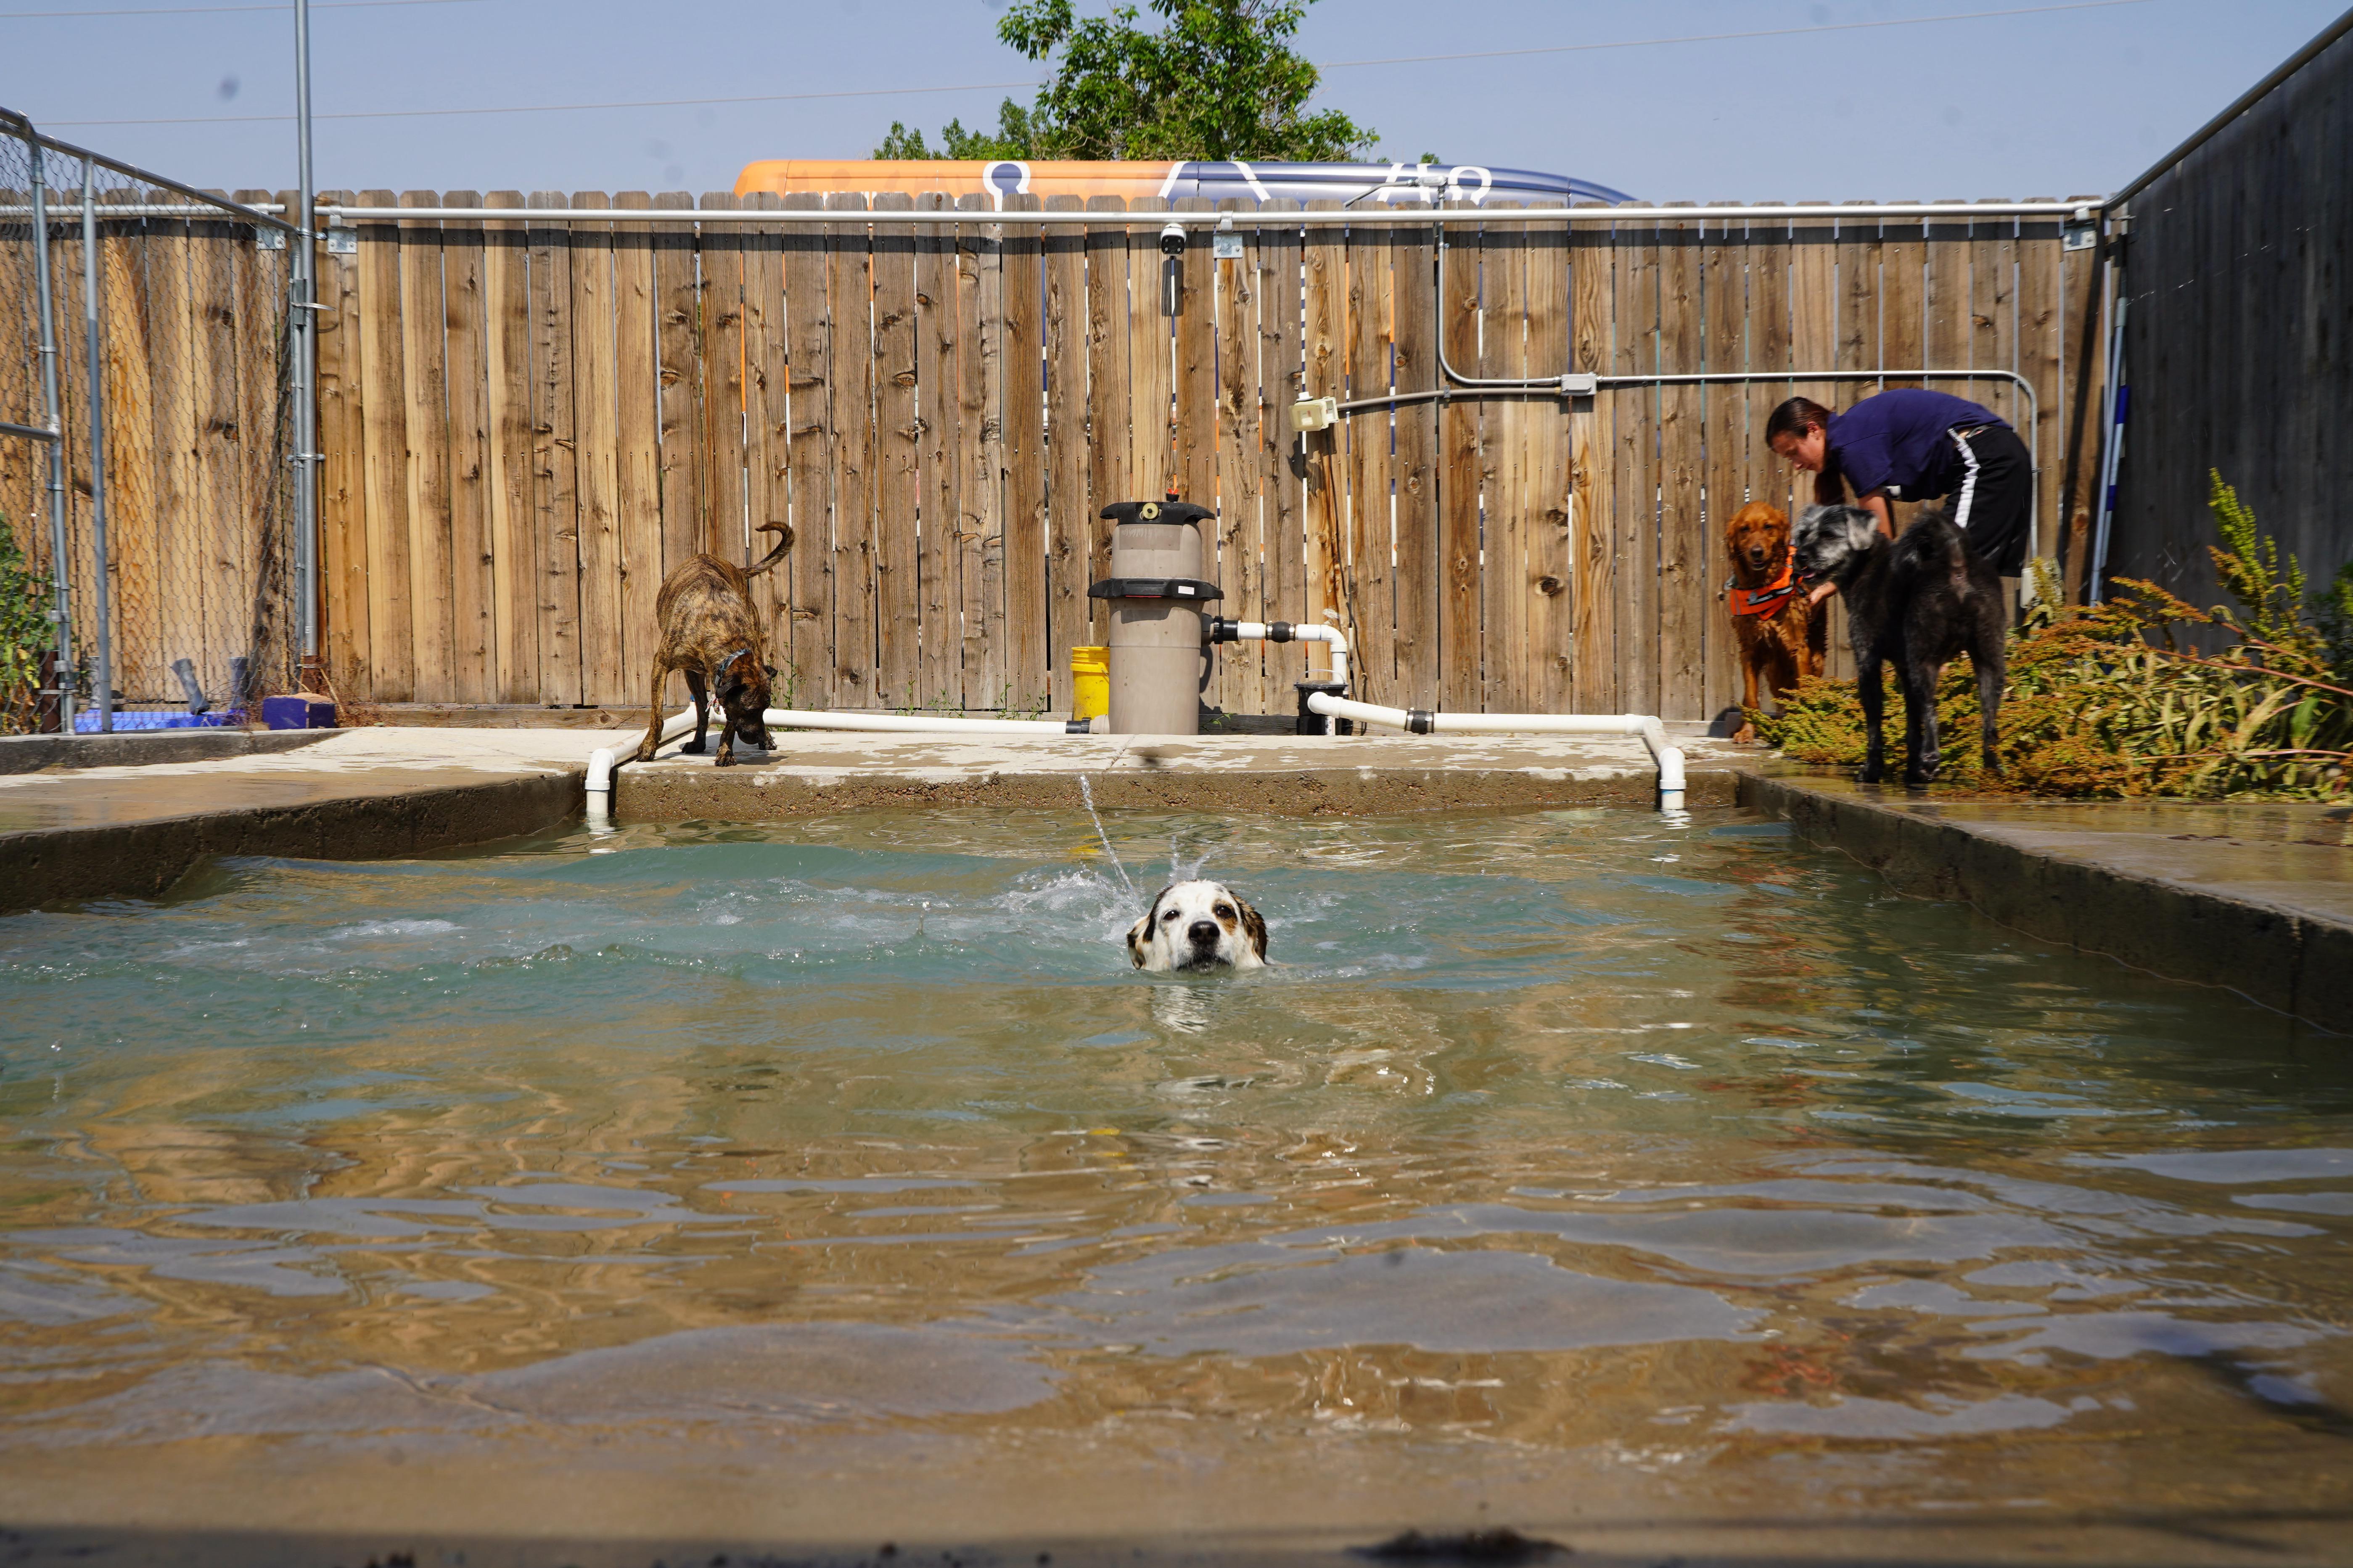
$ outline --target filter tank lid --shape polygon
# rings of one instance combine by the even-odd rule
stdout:
[[[1166,500],[1124,501],[1106,505],[1098,515],[1119,523],[1145,523],[1197,524],[1216,515],[1213,510],[1176,500],[1173,495]]]

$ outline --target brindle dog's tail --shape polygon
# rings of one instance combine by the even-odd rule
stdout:
[[[788,525],[781,522],[770,522],[759,525],[756,531],[776,533],[778,537],[777,542],[767,555],[746,570],[746,577],[759,574],[776,565],[790,549],[794,542],[794,533]]]

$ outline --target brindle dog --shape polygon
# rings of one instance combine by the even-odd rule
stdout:
[[[1883,662],[1894,662],[1905,700],[1906,752],[1904,783],[1915,787],[1934,781],[1940,761],[1936,710],[1936,689],[1944,665],[1966,651],[1971,658],[1979,691],[1982,763],[1989,776],[2000,773],[1996,748],[1998,717],[2006,680],[2005,617],[2000,578],[1941,510],[1925,511],[1892,543],[1878,533],[1871,513],[1855,507],[1820,505],[1806,509],[1795,530],[1796,564],[1810,574],[1835,581],[1846,608],[1867,732],[1867,753],[1858,782],[1877,783],[1884,773]]]
[[[659,743],[663,717],[663,690],[670,670],[683,670],[697,711],[696,735],[682,752],[699,755],[705,750],[710,695],[715,694],[723,712],[723,731],[714,766],[733,765],[736,736],[765,752],[772,747],[764,715],[770,702],[774,668],[765,663],[764,633],[750,596],[750,578],[773,567],[790,548],[794,538],[787,525],[771,522],[759,527],[780,537],[770,553],[747,570],[706,553],[697,555],[672,571],[659,591],[656,611],[660,640],[653,663],[649,727],[635,755],[637,761],[651,760]]]

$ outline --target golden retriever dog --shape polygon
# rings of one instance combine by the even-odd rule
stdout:
[[[1788,514],[1767,502],[1751,501],[1733,514],[1726,528],[1725,545],[1732,570],[1724,590],[1742,661],[1744,710],[1760,709],[1760,683],[1778,704],[1793,690],[1801,676],[1821,674],[1826,647],[1827,616],[1823,606],[1808,603],[1808,586],[1797,572]],[[1745,716],[1734,740],[1754,741],[1754,725]]]

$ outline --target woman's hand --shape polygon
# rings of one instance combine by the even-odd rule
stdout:
[[[1810,608],[1819,605],[1837,591],[1835,582],[1826,580],[1813,585],[1808,592],[1808,605]]]

